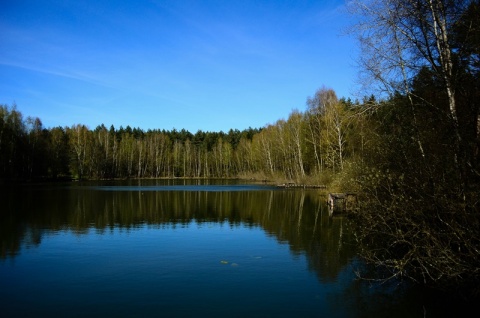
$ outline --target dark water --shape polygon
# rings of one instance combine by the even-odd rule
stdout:
[[[315,190],[284,190],[269,186],[221,180],[146,180],[140,181],[81,183],[4,188],[1,195],[0,234],[1,249],[0,268],[0,317],[421,317],[436,310],[415,291],[372,286],[356,280],[354,272],[361,265],[357,259],[347,219],[341,217],[329,218],[324,198]]]

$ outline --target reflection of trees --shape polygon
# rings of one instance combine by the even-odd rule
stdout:
[[[13,257],[20,251],[21,246],[35,246],[41,243],[42,236],[46,230],[58,230],[68,227],[68,219],[66,211],[68,211],[68,204],[67,197],[63,194],[69,194],[65,190],[61,195],[58,190],[41,188],[27,189],[12,187],[4,187],[0,189],[0,241],[1,251],[0,258]]]
[[[297,255],[305,253],[310,268],[318,274],[319,279],[326,281],[335,280],[338,273],[348,262],[353,253],[350,247],[343,244],[342,236],[349,233],[342,219],[330,219],[323,198],[315,191],[291,190],[247,191],[220,191],[216,192],[200,191],[104,191],[89,187],[80,187],[73,189],[56,187],[51,189],[15,190],[3,192],[6,209],[1,213],[1,258],[15,255],[24,244],[40,244],[42,234],[47,231],[69,230],[80,235],[94,229],[100,232],[117,227],[130,228],[145,225],[188,224],[192,222],[211,222],[226,223],[232,226],[242,223],[248,226],[261,226],[270,236],[275,237],[281,242],[288,243],[292,252]]]
[[[261,224],[267,232],[277,236],[279,240],[288,242],[293,253],[306,253],[309,267],[316,272],[321,281],[330,281],[335,280],[340,270],[347,265],[350,258],[355,255],[351,245],[347,245],[349,232],[345,225],[346,221],[341,218],[329,218],[324,198],[315,191],[284,191],[282,192],[274,192],[274,196],[271,217],[268,221]]]

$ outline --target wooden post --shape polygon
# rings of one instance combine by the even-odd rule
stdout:
[[[353,210],[357,207],[357,198],[355,193],[329,193],[327,201],[330,216],[337,212],[345,212]]]

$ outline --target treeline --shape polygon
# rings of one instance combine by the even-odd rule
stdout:
[[[1,105],[0,110],[0,177],[7,180],[25,180],[43,178],[53,179],[60,178],[101,179],[109,178],[202,177],[228,177],[235,176],[241,160],[234,155],[234,150],[240,145],[251,140],[261,130],[250,128],[243,131],[231,130],[227,133],[221,132],[207,132],[199,131],[193,134],[185,130],[144,130],[130,127],[115,129],[113,125],[108,129],[102,124],[92,130],[81,124],[66,127],[44,128],[40,119],[29,117],[25,119],[16,106]]]
[[[230,129],[227,133],[198,131],[194,134],[185,130],[145,130],[129,127],[116,129],[112,126],[108,128],[102,124],[92,130],[81,124],[66,127],[44,128],[40,118],[24,117],[17,106],[0,105],[0,178],[7,180],[17,180],[69,178],[90,179],[123,178],[200,177],[253,177],[299,181],[307,178],[341,170],[346,159],[354,156],[361,148],[363,135],[355,132],[355,128],[361,121],[352,114],[359,105],[344,99],[338,100],[333,90],[323,88],[307,101],[308,108],[306,112],[293,111],[288,118],[262,128],[250,128],[242,131]]]

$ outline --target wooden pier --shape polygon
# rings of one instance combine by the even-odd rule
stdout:
[[[285,184],[281,184],[277,185],[277,187],[284,188],[291,188],[316,189],[324,189],[327,187],[324,185],[312,185],[306,184],[288,183],[283,183]]]
[[[355,210],[358,207],[357,196],[355,193],[329,193],[327,201],[330,216],[336,213],[343,213]]]

